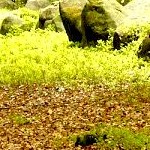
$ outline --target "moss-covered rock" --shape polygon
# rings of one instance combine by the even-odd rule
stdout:
[[[17,7],[17,8],[24,7],[28,0],[13,0],[15,3]]]
[[[10,9],[11,10],[16,9],[16,5],[13,1],[9,0],[0,0],[0,9],[7,8],[5,9]]]
[[[81,42],[82,38],[81,21],[81,15],[83,8],[86,3],[86,0],[70,0],[66,1],[68,0],[62,0],[64,1],[60,1],[59,6],[60,15],[64,26],[67,34],[70,41],[77,42],[77,41]]]
[[[149,60],[150,56],[150,35],[146,36],[148,37],[145,37],[141,44],[139,48],[138,57],[143,57],[141,58],[147,59],[148,58]]]
[[[23,24],[23,20],[19,17],[10,12],[8,12],[0,14],[0,33],[4,35],[5,35],[10,31],[11,31],[12,26],[14,26],[21,27]]]
[[[0,13],[0,34],[7,35],[5,34],[10,33],[14,35],[18,34],[17,35],[25,31],[28,31],[36,29],[38,25],[39,16],[37,12],[32,10],[30,10],[26,8],[21,8],[11,11],[6,10],[1,12]]]
[[[101,39],[103,40],[107,40],[109,35],[109,30],[112,29],[116,29],[118,25],[119,26],[121,22],[121,18],[123,18],[127,15],[126,14],[123,7],[117,1],[113,0],[102,0],[98,1],[94,0],[90,0],[90,2],[86,4],[82,12],[82,31],[83,35],[82,40],[82,46],[84,47],[88,45],[94,44],[94,45],[98,42],[96,41]]]

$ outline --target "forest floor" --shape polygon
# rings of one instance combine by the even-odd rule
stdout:
[[[105,87],[96,85],[97,86],[90,86],[86,89],[80,88],[73,88],[58,86],[48,85],[44,84],[39,86],[35,84],[31,86],[25,85],[10,87],[3,86],[0,89],[0,149],[4,150],[8,150],[35,149],[35,150],[42,149],[53,149],[62,149],[60,150],[67,149],[69,150],[74,149],[79,149],[74,146],[74,142],[66,139],[68,136],[75,135],[90,130],[97,125],[101,123],[114,126],[121,127],[126,127],[136,131],[146,127],[150,126],[150,97],[142,94],[145,90],[139,89],[135,92],[135,88],[132,92],[132,88],[127,90],[111,90]],[[91,149],[96,149],[96,146],[94,147]]]

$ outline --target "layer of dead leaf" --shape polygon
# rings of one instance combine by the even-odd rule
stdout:
[[[27,85],[16,86],[14,87],[6,87],[4,86],[0,88],[0,149],[5,150],[11,149],[12,150],[26,150],[31,149],[38,150],[63,149],[67,150],[76,149],[73,142],[66,140],[68,136],[86,131],[88,131],[98,124],[103,123],[110,125],[121,127],[128,127],[134,130],[138,130],[142,128],[150,126],[150,96],[144,96],[139,92],[133,93],[132,91],[128,91],[122,90],[114,91],[104,87],[100,86],[91,86],[85,90],[81,88],[67,88],[59,86],[53,86],[42,84],[44,85],[39,86],[35,84],[31,86]],[[22,124],[16,123],[11,117],[12,116],[19,115],[25,117],[28,121]]]

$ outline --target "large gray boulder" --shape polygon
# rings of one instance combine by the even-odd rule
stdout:
[[[60,0],[59,7],[60,15],[65,29],[67,34],[70,41],[77,42],[77,41],[81,42],[82,38],[81,21],[81,14],[85,4],[86,4],[87,0],[62,0],[61,2]]]
[[[133,0],[124,7],[127,13],[127,17],[125,19],[124,17],[123,24],[124,25],[129,26],[135,24],[140,25],[144,23],[149,23],[150,21],[150,14],[149,16],[150,10],[150,1],[148,0]]]
[[[120,45],[127,45],[128,43],[134,41],[132,40],[137,40],[139,38],[138,33],[142,32],[141,29],[142,26],[150,23],[150,0],[133,0],[125,6],[124,7],[126,11],[127,15],[125,18],[123,18],[121,25],[117,26],[116,33],[115,31],[113,42],[115,44],[114,47],[116,49],[120,49]],[[117,42],[118,44],[116,44]],[[115,46],[117,45],[117,47]]]
[[[16,6],[14,2],[10,0],[0,0],[0,9],[5,9],[3,8],[14,10],[12,9],[16,9]]]
[[[102,1],[96,0],[90,0],[90,2],[86,3],[82,12],[82,35],[82,47],[84,47],[88,45],[93,45],[97,44],[97,40],[107,40],[109,36],[109,31],[112,29],[116,29],[121,23],[122,22],[121,19],[122,18],[126,17],[126,13],[122,5],[121,5],[115,0],[100,0]]]
[[[40,8],[39,26],[41,29],[45,29],[46,28],[50,25],[52,25],[55,29],[55,31],[60,32],[60,31],[64,31],[65,30],[60,16],[59,9],[59,2],[55,2],[57,3],[53,3],[45,8],[41,9]]]
[[[33,10],[38,10],[42,8],[44,8],[50,5],[50,1],[48,0],[28,0],[25,6],[27,8]]]

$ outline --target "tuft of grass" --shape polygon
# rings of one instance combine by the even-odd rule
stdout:
[[[30,123],[31,121],[31,120],[27,118],[22,115],[18,114],[13,114],[9,116],[10,120],[11,120],[16,124],[20,125],[24,125]]]

